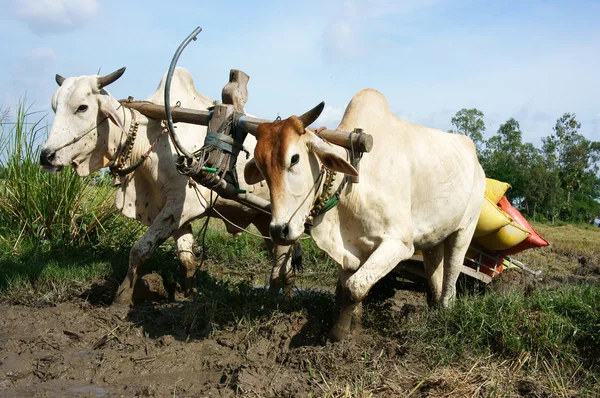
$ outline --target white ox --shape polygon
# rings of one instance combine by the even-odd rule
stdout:
[[[314,218],[311,234],[317,245],[331,256],[339,265],[338,299],[341,306],[339,318],[331,333],[332,340],[341,340],[359,323],[362,311],[361,302],[374,284],[418,250],[423,252],[425,270],[434,303],[447,307],[454,296],[457,277],[477,223],[484,195],[485,177],[476,155],[472,141],[464,136],[451,134],[409,123],[393,115],[384,96],[376,90],[366,89],[356,94],[348,106],[338,129],[345,131],[361,128],[373,136],[373,150],[362,158],[360,165],[360,183],[346,185],[341,192],[339,204],[331,210]],[[330,145],[305,127],[315,121],[322,109],[321,105],[301,116],[258,126],[254,160],[249,161],[244,172],[247,183],[254,184],[265,178],[269,187],[272,205],[270,232],[274,242],[289,245],[301,237],[314,198],[320,195],[322,188],[321,165],[340,173],[356,176],[356,169],[347,161],[348,155],[343,148]],[[344,178],[337,178],[327,198],[339,187]]]
[[[175,239],[178,256],[184,276],[184,288],[186,295],[194,292],[196,264],[193,252],[193,237],[190,221],[206,216],[210,191],[198,184],[200,196],[188,182],[188,178],[178,173],[175,164],[177,153],[167,133],[160,137],[163,129],[160,122],[134,112],[139,125],[132,152],[124,167],[133,164],[156,142],[147,159],[133,172],[121,178],[122,184],[117,190],[115,204],[125,216],[136,219],[149,227],[140,239],[135,243],[130,252],[128,273],[118,290],[114,300],[115,305],[130,305],[139,267],[151,256],[158,246],[171,236]],[[66,166],[72,166],[79,176],[85,176],[112,163],[126,140],[132,121],[132,112],[124,107],[103,88],[125,73],[123,68],[106,76],[55,77],[59,86],[52,99],[52,105],[55,115],[49,136],[41,151],[40,162],[47,171],[57,171]],[[191,74],[183,68],[177,68],[172,79],[171,96],[173,103],[179,101],[182,107],[204,110],[213,105],[213,101],[196,92]],[[268,236],[269,217],[229,200],[220,199],[216,202],[215,209],[238,226],[245,228],[252,222],[264,236]],[[291,273],[289,247],[276,245],[273,251],[274,261],[271,279],[271,290],[290,287]],[[207,127],[178,123],[176,134],[187,150],[193,152],[203,145]],[[164,76],[155,93],[147,99],[152,102],[163,105],[165,80]],[[241,187],[268,199],[268,188],[262,184],[250,188],[242,182]],[[247,163],[242,152],[237,163],[238,170]],[[245,144],[252,151],[256,140],[249,136]],[[238,228],[226,223],[229,232],[239,232]],[[273,246],[270,240],[264,240],[271,251]],[[220,216],[211,211],[211,216]]]

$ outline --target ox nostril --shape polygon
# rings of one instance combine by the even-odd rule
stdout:
[[[286,240],[288,236],[289,232],[289,227],[286,223],[286,225],[271,225],[270,228],[270,233],[272,238],[276,240]]]
[[[40,156],[40,164],[44,166],[52,166],[52,162],[55,158],[55,152],[52,152],[46,149],[45,149],[41,151]]]

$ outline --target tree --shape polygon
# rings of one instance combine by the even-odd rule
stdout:
[[[564,192],[563,205],[560,214],[560,218],[576,221],[590,221],[587,219],[593,218],[600,208],[600,204],[596,201],[600,196],[600,181],[598,177],[600,154],[600,143],[587,140],[579,131],[581,125],[576,119],[575,114],[566,113],[557,120],[552,135],[543,138],[543,151],[545,155],[547,167],[557,173],[560,181],[560,186]]]
[[[513,118],[511,118],[500,126],[496,134],[487,141],[485,147],[482,158],[482,165],[488,177],[500,180],[509,183],[512,188],[510,192],[510,197],[520,203],[525,197],[526,176],[526,171],[530,163],[528,158],[537,152],[536,148],[531,144],[524,145],[522,141],[522,134],[519,123]]]
[[[475,108],[469,109],[463,108],[455,114],[455,116],[450,120],[455,129],[450,130],[451,133],[456,133],[465,135],[471,138],[475,144],[477,150],[477,154],[481,156],[482,150],[482,146],[484,142],[483,134],[485,131],[485,125],[483,119],[484,114],[479,110]]]
[[[543,145],[539,148],[530,143],[523,142],[523,134],[517,120],[511,118],[499,127],[497,133],[486,141],[483,140],[484,125],[482,120],[483,114],[476,109],[462,109],[451,120],[456,129],[450,131],[471,136],[477,145],[479,158],[487,177],[496,179],[509,183],[512,188],[507,194],[514,205],[518,207],[526,214],[533,217],[540,215],[553,222],[557,219],[568,221],[590,221],[600,214],[600,142],[592,142],[579,133],[581,126],[574,114],[566,113],[558,119],[551,135],[542,139]]]

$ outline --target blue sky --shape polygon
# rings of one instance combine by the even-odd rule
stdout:
[[[20,0],[0,0],[0,47],[3,60],[0,64],[0,107],[13,109],[25,92],[36,110],[48,111],[55,86],[54,73],[69,76],[110,72],[127,65],[127,73],[109,89],[116,98],[145,98],[153,92],[180,42],[197,26],[204,28],[197,41],[189,45],[178,63],[192,71],[198,92],[218,100],[231,68],[241,69],[250,75],[248,113],[265,118],[301,113],[324,99],[327,108],[317,124],[336,127],[350,98],[361,88],[372,87],[386,95],[393,111],[405,120],[444,130],[451,128],[450,119],[459,109],[475,107],[484,111],[488,138],[511,116],[519,121],[526,140],[539,145],[541,137],[549,135],[556,119],[566,112],[576,112],[586,138],[600,141],[600,1],[534,1],[432,0],[410,1],[368,0],[324,1],[204,1]]]

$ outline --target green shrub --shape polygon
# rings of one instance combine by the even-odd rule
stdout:
[[[69,167],[59,173],[47,173],[39,165],[40,141],[47,136],[48,126],[44,123],[44,117],[30,111],[23,100],[18,106],[15,124],[9,128],[5,123],[0,128],[0,166],[3,178],[0,182],[0,238],[10,242],[13,247],[18,248],[21,241],[31,240],[47,248],[71,248],[97,244],[103,241],[113,244],[120,244],[133,238],[139,231],[139,223],[126,223],[124,218],[118,214],[113,204],[114,190],[95,175],[87,178],[81,178]],[[28,121],[35,117],[34,124]]]

